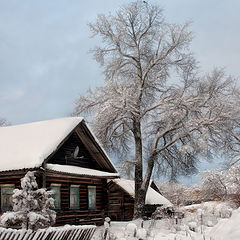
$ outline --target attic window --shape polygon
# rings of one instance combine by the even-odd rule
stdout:
[[[1,209],[4,210],[8,210],[12,209],[12,197],[13,191],[15,187],[14,184],[8,184],[4,185],[1,185]]]

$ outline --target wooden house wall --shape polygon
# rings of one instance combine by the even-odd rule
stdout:
[[[134,209],[134,198],[130,196],[127,192],[115,183],[111,181],[108,185],[108,211],[107,213],[109,217],[113,220],[124,220],[128,221],[133,219]],[[155,208],[162,206],[162,204],[152,205],[146,204],[144,207],[144,216],[149,217],[151,217],[152,213],[157,209]]]
[[[134,208],[134,199],[125,191],[124,190],[114,183],[110,182],[109,186],[108,187],[108,208],[107,215],[113,220],[124,220],[129,221],[127,220],[132,220],[133,216]]]
[[[56,225],[73,224],[95,224],[99,225],[103,223],[104,217],[105,209],[107,205],[107,201],[106,180],[104,179],[92,177],[85,177],[75,176],[68,174],[61,174],[48,172],[46,175],[46,185],[50,190],[50,185],[53,183],[57,184],[61,184],[60,190],[61,192],[61,210],[56,210],[57,214],[57,218]],[[69,190],[71,185],[80,185],[80,209],[70,209],[70,194]],[[96,210],[88,210],[88,186],[96,186]]]
[[[104,219],[104,215],[107,205],[107,192],[106,188],[107,186],[106,179],[97,178],[93,177],[85,177],[67,174],[63,174],[50,172],[46,172],[46,186],[49,190],[52,183],[61,184],[61,210],[55,210],[57,214],[56,225],[72,224],[76,225],[81,224],[94,224],[98,225],[102,224]],[[25,175],[27,171],[10,171],[8,172],[0,173],[0,184],[14,184],[16,188],[21,188],[20,179]],[[70,185],[80,185],[80,209],[69,209],[70,199],[70,190],[69,192]],[[88,186],[96,186],[96,210],[88,210]],[[42,183],[43,179],[41,170],[40,172],[36,172],[37,180],[39,187],[42,187]],[[0,207],[1,205],[1,193],[0,195]],[[4,212],[0,210],[0,214]]]

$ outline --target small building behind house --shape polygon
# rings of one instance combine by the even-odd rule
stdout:
[[[135,188],[134,181],[120,178],[121,179],[113,179],[108,182],[108,192],[109,190],[108,199],[108,215],[112,220],[123,221],[128,221],[133,219],[134,209],[134,204]],[[158,191],[154,190],[156,186],[154,182],[152,181],[147,191],[144,209],[145,215],[147,217],[151,217],[152,213],[156,210],[156,208],[164,205],[168,206],[172,206],[172,203],[167,199]]]

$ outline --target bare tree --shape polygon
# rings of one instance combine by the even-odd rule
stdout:
[[[212,74],[200,79],[194,74],[195,60],[188,49],[192,36],[188,28],[188,23],[182,25],[165,23],[162,14],[162,9],[156,6],[137,1],[123,7],[113,15],[99,15],[95,23],[89,25],[94,35],[100,36],[103,41],[102,46],[92,50],[97,61],[101,62],[106,78],[105,85],[88,92],[88,96],[80,96],[76,103],[75,114],[92,113],[93,125],[98,138],[106,148],[119,153],[125,158],[130,154],[134,154],[133,161],[135,168],[135,199],[134,218],[142,217],[146,193],[154,167],[167,174],[174,180],[179,174],[185,175],[196,171],[197,156],[201,153],[209,153],[210,137],[220,135],[219,130],[229,119],[234,117],[233,111],[234,91],[231,78],[225,76],[223,70],[215,70]],[[179,80],[172,81],[174,77]],[[146,160],[146,164],[142,163]]]
[[[0,118],[0,126],[7,126],[11,124],[6,120],[7,119],[2,118]]]
[[[157,184],[158,187],[163,196],[167,198],[170,202],[177,206],[184,205],[191,200],[192,196],[191,197],[192,193],[191,190],[192,188],[185,186],[187,185],[182,184],[167,182],[162,182]]]
[[[200,174],[202,178],[201,184],[201,188],[202,196],[206,199],[211,199],[218,198],[224,200],[226,200],[226,198],[239,201],[240,179],[240,166],[239,164],[235,164],[229,169],[224,169],[226,170],[220,169],[206,170]]]
[[[228,194],[228,191],[226,178],[226,174],[225,172],[220,170],[215,169],[213,170],[208,170],[202,173],[202,177],[201,188],[202,196],[206,199],[210,199],[215,200],[215,198],[219,198],[224,200]]]

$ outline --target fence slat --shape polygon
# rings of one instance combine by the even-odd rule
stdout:
[[[90,240],[94,232],[95,232],[96,226],[91,225],[87,226],[88,225],[84,226],[71,226],[57,227],[53,227],[46,229],[41,229],[37,231],[28,230],[24,229],[19,230],[11,229],[0,228],[0,240]]]

